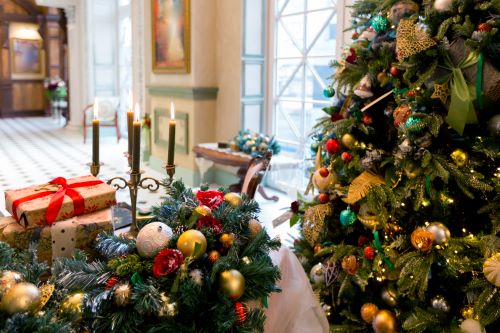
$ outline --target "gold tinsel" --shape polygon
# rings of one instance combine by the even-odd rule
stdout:
[[[36,309],[34,312],[36,313],[42,310],[46,303],[48,302],[52,295],[54,291],[55,287],[53,284],[44,284],[39,288],[40,292],[40,300]]]
[[[443,104],[446,104],[446,102],[449,96],[450,96],[450,92],[449,81],[446,82],[442,84],[435,83],[434,86],[434,90],[432,96],[431,94],[431,98],[436,99],[440,99]]]
[[[303,233],[306,239],[312,247],[316,244],[318,239],[321,232],[324,227],[326,217],[330,216],[334,212],[330,204],[326,203],[313,206],[307,209],[304,215],[304,221],[302,227]]]
[[[368,193],[370,189],[374,186],[385,184],[384,179],[380,176],[370,171],[365,171],[353,180],[349,187],[347,198],[344,198],[343,201],[349,204],[353,204],[365,197]]]
[[[397,57],[400,62],[411,56],[415,55],[437,44],[426,32],[420,29],[417,25],[414,20],[410,19],[402,19],[399,24],[396,35],[396,51]]]

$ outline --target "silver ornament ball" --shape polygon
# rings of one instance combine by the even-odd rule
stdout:
[[[440,295],[437,295],[431,299],[431,304],[434,309],[440,310],[444,312],[448,312],[450,311],[450,307],[448,303],[444,297]]]
[[[172,229],[167,225],[161,222],[153,222],[144,226],[139,232],[137,236],[136,242],[136,246],[140,256],[146,258],[150,258],[154,257],[157,253],[168,245],[169,241],[173,234]]]
[[[494,136],[500,136],[500,114],[498,114],[494,116],[488,121],[488,129],[491,135]]]
[[[311,268],[310,274],[310,278],[313,283],[313,284],[318,285],[323,284],[325,283],[325,279],[323,271],[323,265],[322,263],[318,263]]]
[[[438,245],[442,245],[443,244],[448,243],[451,238],[451,234],[448,228],[443,223],[439,222],[431,222],[426,228],[427,231],[431,232],[434,236],[434,243]]]
[[[397,294],[396,290],[392,287],[387,287],[382,290],[381,295],[382,300],[388,305],[393,307],[397,305]]]
[[[7,270],[0,272],[0,298],[11,288],[16,284],[23,281],[23,276],[19,273],[15,271]]]

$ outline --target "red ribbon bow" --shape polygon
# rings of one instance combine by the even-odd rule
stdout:
[[[46,211],[45,217],[47,225],[52,225],[56,219],[62,206],[65,195],[69,196],[73,202],[73,216],[83,215],[85,208],[84,199],[78,191],[74,190],[74,188],[91,186],[102,184],[103,182],[99,180],[80,182],[68,184],[66,179],[62,177],[57,177],[48,183],[58,185],[61,187],[54,193],[53,191],[47,191],[41,192],[22,198],[15,200],[12,205],[12,212],[15,219],[19,221],[17,209],[22,203],[40,198],[53,194]]]

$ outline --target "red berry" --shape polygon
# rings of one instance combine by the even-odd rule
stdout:
[[[343,152],[341,156],[342,160],[345,162],[349,162],[351,161],[353,157],[352,156],[349,152]]]
[[[328,176],[329,174],[329,170],[325,167],[323,167],[319,169],[319,174],[324,178]]]
[[[336,153],[338,150],[340,146],[340,144],[338,140],[336,139],[330,139],[326,141],[325,147],[328,153],[332,155]]]
[[[407,93],[408,96],[410,97],[414,97],[416,96],[416,92],[413,90],[409,90]]]
[[[325,203],[329,202],[330,198],[328,194],[324,193],[320,193],[319,196],[319,201],[321,204],[325,204]]]
[[[364,235],[360,235],[358,239],[358,247],[360,247],[364,245],[369,239],[368,237]]]
[[[357,39],[359,37],[359,33],[357,32],[353,32],[352,35],[352,39]]]
[[[395,66],[392,66],[390,69],[390,74],[393,76],[398,76],[400,74],[400,70]]]
[[[375,257],[375,251],[373,247],[370,246],[366,246],[364,250],[364,257],[368,260],[373,260]]]
[[[373,120],[371,116],[367,114],[366,114],[363,116],[363,120],[364,124],[368,125],[372,124]]]

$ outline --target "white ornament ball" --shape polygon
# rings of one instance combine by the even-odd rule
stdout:
[[[172,229],[167,225],[161,222],[153,222],[144,226],[139,232],[137,236],[136,242],[136,246],[140,256],[147,258],[151,258],[155,256],[158,252],[167,246],[169,241],[173,234]]]
[[[310,278],[313,283],[313,284],[317,285],[325,283],[325,279],[323,271],[323,265],[322,263],[318,263],[311,268],[310,274]]]
[[[436,11],[441,12],[445,12],[450,10],[451,9],[453,0],[436,0],[433,6]]]
[[[463,332],[468,333],[486,333],[486,330],[481,326],[480,322],[474,319],[466,319],[461,323],[460,328]]]
[[[320,169],[319,169],[314,172],[312,181],[314,186],[320,191],[318,192],[326,192],[334,186],[337,181],[337,176],[334,171],[329,171],[328,175],[324,178],[320,173]]]
[[[485,260],[484,264],[483,265],[483,272],[487,280],[492,284],[497,287],[500,287],[500,252]]]

